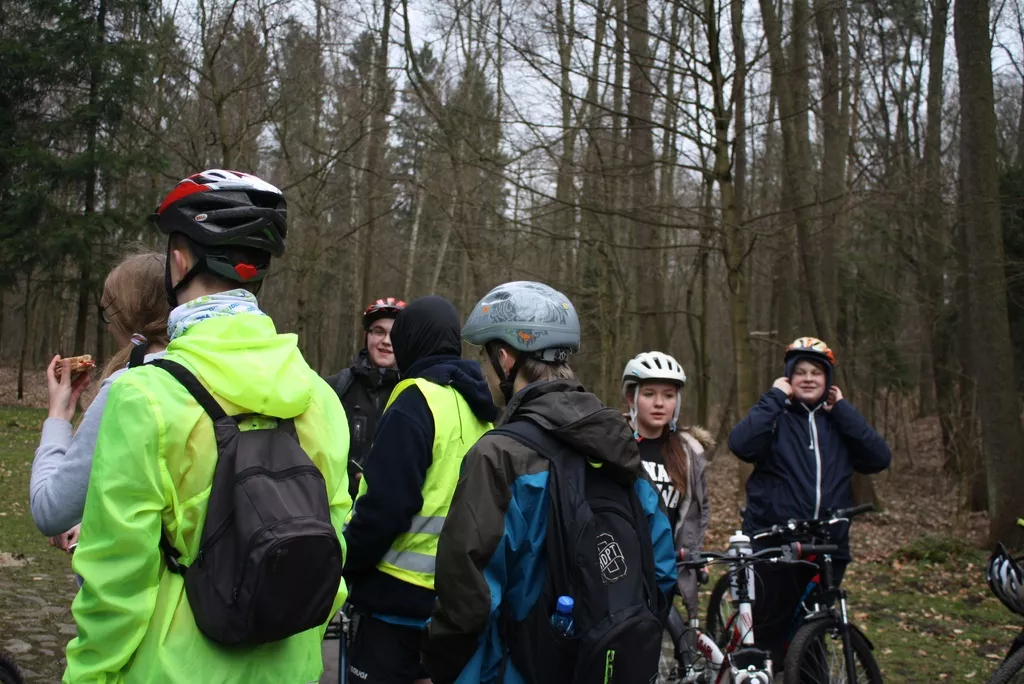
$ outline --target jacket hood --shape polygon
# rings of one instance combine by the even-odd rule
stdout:
[[[181,357],[216,395],[234,404],[238,408],[228,413],[249,412],[280,418],[293,418],[305,412],[312,402],[313,383],[318,377],[307,364],[297,346],[297,336],[293,334],[278,334],[271,318],[264,315],[244,313],[204,320],[194,325],[167,346],[167,356],[171,359]]]
[[[458,312],[452,304],[440,296],[431,295],[416,299],[397,315],[390,334],[392,346],[399,371],[404,375],[408,376],[410,368],[420,360],[430,356],[450,355],[458,357],[461,353],[461,322]]]
[[[606,464],[619,475],[634,478],[640,473],[640,454],[631,430],[618,411],[605,405],[594,395],[586,391],[579,382],[567,380],[554,380],[531,384],[515,395],[506,409],[506,422],[526,418],[538,424],[575,451],[593,461]]]
[[[422,358],[410,367],[406,377],[412,378],[421,377],[441,385],[452,386],[461,394],[477,418],[491,423],[499,416],[499,410],[495,405],[479,364],[475,361],[466,360],[454,355],[442,355]]]

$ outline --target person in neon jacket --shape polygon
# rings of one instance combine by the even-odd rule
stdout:
[[[222,648],[198,630],[180,576],[168,571],[160,546],[161,535],[190,563],[197,554],[217,456],[212,423],[184,387],[161,369],[144,366],[126,371],[112,386],[99,431],[78,547],[72,567],[85,581],[71,608],[79,634],[68,646],[64,682],[218,682],[317,682],[322,672],[321,642],[325,626],[253,648]],[[295,335],[277,334],[273,321],[260,310],[253,294],[274,256],[282,254],[285,234],[285,201],[279,190],[252,175],[212,169],[182,181],[163,202],[153,220],[169,236],[166,285],[172,308],[168,325],[170,342],[165,357],[190,368],[229,414],[248,413],[293,419],[301,445],[324,476],[334,525],[339,537],[351,506],[347,480],[348,423],[335,393],[302,358]],[[341,580],[333,609],[339,609],[348,593]]]

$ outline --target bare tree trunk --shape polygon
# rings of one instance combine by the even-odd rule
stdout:
[[[818,241],[821,251],[820,269],[823,274],[823,301],[830,321],[835,321],[838,313],[838,272],[835,255],[836,247],[844,235],[847,212],[846,207],[846,158],[849,142],[849,83],[847,77],[849,69],[848,39],[841,40],[841,47],[836,40],[836,18],[833,9],[835,0],[813,0],[815,17],[822,58],[822,91],[821,105],[824,145],[821,176],[822,233]],[[838,0],[840,14],[846,12],[846,0]],[[829,344],[838,344],[838,340],[829,340]],[[830,330],[822,334],[833,334]]]
[[[996,127],[992,74],[988,0],[957,0],[954,9],[954,33],[958,59],[962,125],[960,147],[960,172],[970,283],[970,307],[972,319],[980,323],[971,336],[971,356],[979,387],[978,400],[989,495],[989,544],[1001,541],[1017,549],[1024,544],[1024,530],[1016,525],[1021,493],[1024,489],[1024,470],[1021,466],[1022,433],[1013,356],[1008,324],[997,162]]]
[[[425,189],[421,186],[417,194],[417,205],[414,216],[409,242],[408,260],[407,263],[402,296],[407,298],[412,290],[412,286],[415,267],[419,231],[425,198]]]
[[[1021,85],[1021,100],[1019,104],[1019,111],[1017,129],[1017,134],[1015,162],[1019,166],[1024,166],[1024,82]]]
[[[719,189],[723,247],[730,307],[730,327],[733,344],[733,363],[735,370],[735,415],[744,415],[757,400],[756,371],[750,337],[749,310],[749,240],[742,227],[742,197],[737,197],[732,174],[732,154],[738,154],[741,162],[740,172],[745,166],[745,103],[741,96],[745,91],[745,46],[742,29],[733,35],[733,47],[737,54],[732,92],[734,99],[738,93],[741,97],[735,112],[736,140],[729,144],[730,112],[726,103],[725,82],[721,62],[719,20],[714,1],[706,0],[704,6],[710,70],[715,131],[712,175]],[[739,476],[741,492],[751,469],[741,467]],[[731,19],[734,26],[737,21],[736,13],[742,14],[742,5],[735,1]],[[745,186],[744,180],[740,182],[741,191]]]
[[[577,32],[574,24],[575,14],[575,0],[568,0],[568,16],[561,0],[555,0],[555,21],[560,71],[560,93],[562,149],[557,161],[556,197],[558,206],[553,215],[553,231],[562,236],[567,236],[573,232],[575,221],[573,175],[575,160],[575,148],[578,129],[573,123],[573,109],[574,99],[571,77],[573,68],[571,61],[574,43],[573,39]],[[552,249],[552,257],[555,251],[562,251],[561,246],[572,246],[568,240],[561,240],[557,250]]]
[[[949,366],[951,359],[942,353],[946,348],[943,318],[943,280],[949,240],[942,197],[941,125],[942,121],[944,60],[949,6],[948,0],[934,0],[931,4],[931,16],[926,130],[924,148],[925,187],[923,194],[923,232],[921,250],[923,261],[919,279],[920,303],[928,352],[922,355],[924,366],[920,386],[920,411],[923,416],[934,412],[938,400],[941,422],[944,431],[949,429],[949,413],[955,401],[954,379]],[[949,445],[949,434],[942,440]],[[952,454],[946,453],[947,460],[951,460]]]
[[[85,252],[80,257],[79,284],[74,347],[74,355],[84,354],[92,289],[91,274],[92,265],[91,242],[87,236],[94,230],[91,219],[95,213],[96,205],[97,175],[96,142],[99,124],[98,103],[102,64],[102,55],[105,38],[107,0],[99,0],[96,18],[96,43],[93,48],[90,69],[88,100],[89,121],[87,133],[86,152],[88,167],[85,181],[84,196],[84,213],[86,236]]]
[[[24,397],[24,374],[30,342],[30,334],[31,332],[30,321],[32,294],[32,282],[33,268],[30,266],[25,276],[25,298],[23,310],[23,337],[19,360],[17,387],[17,397],[20,402]]]
[[[436,294],[441,272],[445,261],[448,245],[455,221],[456,210],[458,202],[457,182],[453,181],[453,185],[451,193],[451,206],[449,219],[445,223],[441,243],[439,247],[434,269],[430,283],[430,288],[428,294]]]
[[[388,56],[392,9],[391,0],[382,0],[382,25],[378,36],[374,59],[370,104],[370,126],[366,148],[366,216],[361,247],[364,256],[363,280],[361,289],[363,302],[368,302],[371,296],[371,284],[373,251],[372,244],[381,223],[382,211],[381,191],[384,172],[384,158],[388,131],[387,118],[390,99],[390,90],[388,78]]]
[[[638,291],[651,294],[649,304],[644,296],[637,300],[637,309],[642,311],[639,324],[641,345],[661,349],[667,345],[666,317],[658,314],[664,310],[662,287],[651,287],[653,279],[649,268],[652,252],[658,241],[653,205],[656,197],[656,178],[653,133],[652,61],[649,40],[649,16],[647,0],[627,0],[627,32],[629,43],[629,98],[627,109],[628,116],[632,215],[634,219],[635,241],[644,251],[636,255],[635,272]]]
[[[783,159],[785,194],[788,199],[795,223],[799,255],[806,281],[804,289],[807,293],[817,336],[827,339],[834,339],[831,320],[824,298],[824,288],[819,263],[815,256],[814,242],[810,224],[811,192],[811,154],[809,136],[808,27],[809,21],[807,0],[792,0],[791,41],[788,58],[783,45],[781,21],[771,0],[760,0],[762,18],[764,23],[773,80],[777,89],[780,124],[783,138]]]

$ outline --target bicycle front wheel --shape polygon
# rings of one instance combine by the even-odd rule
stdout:
[[[882,677],[869,645],[859,631],[850,629],[850,644],[853,649],[856,672],[856,682],[850,682],[847,673],[843,641],[838,620],[833,618],[810,621],[798,630],[786,654],[784,665],[784,684],[882,684]]]
[[[705,625],[705,631],[716,643],[721,648],[725,648],[731,635],[725,630],[735,610],[731,599],[730,586],[730,575],[726,572],[716,581],[708,602]]]
[[[1024,648],[1020,648],[1007,658],[1006,658],[988,681],[988,684],[1020,684],[1024,683]]]

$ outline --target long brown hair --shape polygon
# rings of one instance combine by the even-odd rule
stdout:
[[[101,304],[112,325],[127,338],[136,333],[145,336],[147,345],[157,345],[166,346],[169,309],[164,288],[164,255],[149,251],[136,251],[122,260],[110,273],[105,280]],[[107,364],[102,377],[106,378],[126,365],[134,345],[130,343],[113,355]]]
[[[669,429],[667,425],[664,429],[668,435],[660,449],[661,455],[668,474],[676,490],[683,496],[689,488],[689,460],[687,452],[683,444],[682,439],[678,433],[668,433]]]

